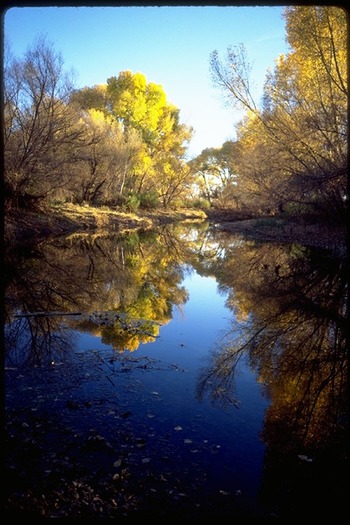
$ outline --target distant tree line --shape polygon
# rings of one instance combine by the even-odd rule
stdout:
[[[331,6],[289,6],[284,12],[289,53],[277,57],[274,70],[267,73],[261,104],[253,99],[250,84],[250,67],[244,45],[228,48],[224,61],[215,50],[210,57],[210,69],[214,83],[231,103],[245,109],[245,116],[237,127],[237,140],[225,142],[220,148],[208,148],[191,161],[186,158],[193,130],[180,122],[179,109],[167,102],[162,86],[147,81],[143,74],[123,71],[103,84],[76,90],[64,70],[62,57],[45,38],[39,37],[20,60],[6,51],[4,62],[4,183],[6,208],[36,209],[56,201],[125,207],[134,212],[139,207],[177,207],[189,204],[248,212],[252,214],[305,213],[342,220],[348,205],[347,185],[348,133],[347,49],[348,35],[346,12],[340,8]]]

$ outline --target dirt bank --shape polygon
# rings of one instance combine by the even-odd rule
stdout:
[[[220,230],[238,234],[246,238],[258,241],[262,241],[290,243],[294,243],[312,247],[330,249],[340,255],[346,255],[347,249],[347,230],[345,225],[333,225],[308,221],[297,218],[288,217],[288,219],[274,218],[262,218],[233,221],[224,219],[216,222],[214,227]]]
[[[69,204],[50,208],[37,213],[25,211],[11,210],[5,215],[4,228],[4,238],[7,243],[30,241],[82,231],[95,231],[99,229],[103,229],[113,232],[120,232],[135,229],[149,229],[165,223],[188,220],[202,220],[206,219],[205,213],[199,210],[192,210],[170,211],[158,210],[154,212],[143,212],[139,214],[135,214],[104,208],[97,208],[86,206],[77,206]]]

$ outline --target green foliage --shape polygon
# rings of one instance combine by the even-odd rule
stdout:
[[[294,243],[290,245],[289,253],[291,258],[294,259],[305,259],[308,254],[309,254],[310,250],[308,247],[298,244]]]
[[[140,239],[139,234],[137,231],[133,231],[129,233],[128,234],[125,241],[125,242],[129,250],[133,251],[140,243]]]
[[[140,207],[144,209],[155,209],[159,207],[160,206],[159,197],[158,193],[155,191],[148,191],[140,194],[139,199],[140,197]]]
[[[168,206],[170,208],[174,210],[177,210],[185,207],[185,202],[183,199],[179,198],[174,198]]]
[[[140,205],[140,197],[136,194],[134,193],[130,193],[127,197],[124,204],[125,209],[126,209],[130,212],[135,212],[139,209]]]
[[[205,210],[209,209],[211,206],[211,205],[208,199],[202,198],[198,198],[191,201],[191,203],[193,208]]]

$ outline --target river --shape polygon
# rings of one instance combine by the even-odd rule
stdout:
[[[217,230],[206,223],[170,225],[151,231],[136,231],[119,235],[103,233],[76,234],[8,250],[6,255],[5,310],[5,435],[6,509],[10,516],[73,517],[229,517],[282,520],[319,516],[333,518],[345,511],[346,491],[342,478],[347,469],[348,408],[346,335],[347,305],[346,261],[336,254],[299,245],[257,242]]]

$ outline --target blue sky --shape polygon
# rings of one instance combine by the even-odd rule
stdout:
[[[199,7],[195,6],[84,7],[24,7],[12,8],[4,13],[3,22],[4,36],[16,56],[21,56],[38,34],[45,34],[57,52],[61,52],[66,70],[74,69],[76,76],[76,87],[92,86],[106,82],[108,78],[126,70],[143,73],[149,82],[161,84],[167,96],[167,100],[179,108],[181,121],[194,128],[195,134],[189,149],[189,156],[198,155],[204,148],[220,146],[224,141],[235,137],[235,124],[243,115],[225,105],[223,98],[213,86],[210,76],[209,65],[209,54],[216,49],[223,58],[228,46],[234,46],[243,43],[246,47],[249,59],[253,66],[252,79],[256,86],[256,99],[260,101],[266,70],[274,67],[274,60],[282,53],[288,53],[288,48],[285,39],[285,23],[282,16],[283,6],[264,7],[258,6],[205,6]]]

